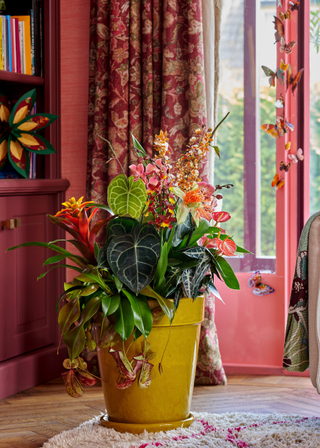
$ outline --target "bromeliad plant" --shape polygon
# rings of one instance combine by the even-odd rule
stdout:
[[[170,163],[170,153],[166,133],[160,132],[154,141],[155,157],[149,157],[136,139],[132,136],[139,163],[129,167],[133,175],[127,177],[124,172],[112,180],[108,188],[108,206],[72,199],[63,204],[65,208],[49,219],[72,235],[73,239],[69,240],[79,251],[81,255],[74,255],[53,242],[47,243],[26,243],[16,247],[35,245],[47,247],[59,253],[45,261],[45,265],[54,265],[51,269],[61,266],[75,270],[77,274],[73,281],[65,285],[65,290],[58,302],[56,311],[63,302],[58,319],[63,339],[68,349],[69,359],[63,363],[67,370],[63,375],[68,393],[75,397],[83,395],[82,385],[94,384],[95,378],[86,371],[86,365],[79,356],[85,347],[94,350],[97,344],[101,347],[107,347],[118,365],[119,377],[116,386],[122,389],[130,387],[137,377],[140,389],[150,386],[153,365],[150,361],[154,356],[147,338],[152,330],[154,321],[166,315],[172,323],[180,300],[184,296],[194,300],[208,290],[220,297],[215,285],[215,278],[222,280],[232,289],[239,289],[239,283],[225,256],[247,253],[246,249],[239,247],[220,225],[231,218],[226,211],[216,211],[217,200],[222,198],[220,190],[231,185],[213,187],[200,179],[200,167],[212,143],[215,130],[202,128],[194,132],[184,153],[173,167]],[[115,345],[120,340],[125,341],[133,335],[134,340],[142,338],[141,355],[129,361],[124,350],[115,350]],[[110,216],[91,225],[92,219],[99,208],[109,212]],[[99,248],[95,236],[103,227],[106,233],[106,243]],[[100,325],[98,334],[93,335],[93,324]],[[65,259],[70,259],[75,265],[61,264]],[[109,143],[115,159],[119,161]],[[38,277],[44,277],[49,270]],[[218,147],[214,148],[219,156]]]

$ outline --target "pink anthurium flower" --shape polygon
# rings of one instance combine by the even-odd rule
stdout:
[[[214,240],[215,239],[209,238],[207,237],[211,235],[210,234],[206,234],[200,238],[197,242],[198,246],[205,247],[209,249],[214,248],[216,248],[216,244]]]

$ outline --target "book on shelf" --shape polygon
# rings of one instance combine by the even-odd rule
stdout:
[[[22,2],[19,1],[7,6],[6,14],[0,14],[0,70],[31,75],[43,76],[43,4],[43,0],[26,0]]]

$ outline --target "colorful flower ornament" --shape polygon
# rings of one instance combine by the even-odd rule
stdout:
[[[36,98],[36,90],[34,89],[21,97],[17,102],[10,113],[10,101],[1,91],[0,96],[0,171],[8,161],[19,174],[26,178],[29,178],[30,160],[30,152],[41,154],[51,154],[56,152],[53,146],[43,137],[35,132],[43,129],[54,122],[59,116],[44,113],[31,115],[29,114],[33,108]]]

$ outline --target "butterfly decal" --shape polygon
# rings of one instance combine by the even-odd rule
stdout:
[[[291,10],[289,9],[284,13],[279,12],[278,14],[279,18],[283,21],[287,19],[291,19]]]
[[[291,142],[290,141],[285,144],[285,148],[286,150],[290,150],[291,146]]]
[[[269,82],[270,86],[275,86],[275,80],[276,78],[279,79],[280,84],[283,85],[284,83],[284,71],[280,68],[275,72],[272,71],[272,70],[265,66],[260,67],[262,68],[266,76],[269,76]]]
[[[261,125],[261,129],[262,129],[267,133],[271,135],[272,137],[277,138],[284,135],[284,134],[294,130],[294,126],[290,123],[288,123],[285,119],[284,121],[283,114],[281,116],[277,117],[277,123],[276,125],[270,124],[265,124]]]
[[[261,275],[260,271],[255,271],[255,273],[249,278],[248,282],[248,286],[253,289],[252,291],[254,295],[260,296],[265,295],[267,295],[276,292],[273,288],[268,285],[262,283],[261,279]]]
[[[297,87],[297,86],[301,79],[302,74],[304,70],[303,68],[298,71],[295,75],[292,75],[292,69],[290,63],[287,72],[287,91],[291,86],[291,91],[293,95]]]
[[[298,163],[298,161],[303,161],[304,159],[303,151],[300,147],[297,151],[298,152],[294,155],[295,154],[288,154],[288,158],[294,163]]]
[[[280,42],[281,38],[284,38],[284,33],[285,33],[284,29],[284,25],[280,18],[274,16],[274,28],[276,31],[275,36],[276,42]]]
[[[274,187],[276,187],[276,190],[281,189],[283,187],[284,183],[284,179],[280,179],[280,177],[278,173],[274,176],[272,183],[271,181],[271,186]]]
[[[279,98],[274,104],[275,107],[278,108],[283,108],[284,106],[284,99],[282,94],[280,94]]]
[[[286,165],[282,160],[280,163],[280,171],[283,171],[288,172],[290,168],[291,164],[289,163]]]
[[[295,4],[291,1],[289,1],[290,9],[292,11],[297,10],[297,11],[299,10],[299,6],[300,2],[298,0]]]
[[[281,44],[279,50],[282,54],[283,52],[286,54],[291,54],[295,45],[296,45],[296,41],[292,41],[287,44],[286,43],[284,38],[282,37],[280,41]]]

